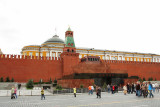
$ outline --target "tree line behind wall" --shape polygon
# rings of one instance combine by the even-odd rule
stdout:
[[[9,77],[7,77],[5,79],[5,81],[3,77],[1,77],[0,80],[0,82],[14,82],[14,78],[12,78],[11,81]]]

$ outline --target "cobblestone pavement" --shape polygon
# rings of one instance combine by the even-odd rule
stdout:
[[[106,93],[102,93],[102,97],[101,99],[97,99],[95,94],[93,95],[89,95],[86,93],[82,94],[77,94],[77,95],[76,99],[73,95],[73,94],[60,95],[46,96],[46,99],[41,101],[40,96],[18,96],[18,99],[12,99],[11,101],[10,97],[6,96],[7,97],[0,97],[0,107],[160,107],[160,93],[158,94],[154,94],[155,97],[154,98],[150,98],[136,97],[135,94],[122,95],[124,94],[122,93],[117,93],[113,95],[111,94]]]

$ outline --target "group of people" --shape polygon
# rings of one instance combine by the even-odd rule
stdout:
[[[17,100],[17,91],[16,87],[12,87],[11,90],[11,99],[15,99],[16,98]],[[41,100],[44,99],[45,99],[44,90],[42,87],[41,92]]]
[[[159,92],[159,84],[157,82],[152,84],[150,83],[152,82],[146,82],[140,83],[142,82],[139,82],[135,83],[131,83],[133,84],[128,83],[128,84],[123,86],[123,91],[125,96],[128,92],[129,95],[131,93],[132,95],[135,91],[137,97],[142,96],[145,98],[148,96],[149,93],[149,98],[153,97],[152,98],[155,96],[152,94],[154,93],[156,92],[154,91]],[[111,90],[112,94],[116,93],[117,91],[118,93],[118,86],[116,85],[109,85],[108,83],[107,88],[109,94]],[[12,87],[11,92],[11,99],[13,99],[17,98],[17,91],[16,87]],[[96,92],[97,98],[101,98],[101,91],[102,91],[101,87],[97,86],[95,88],[96,88]],[[88,93],[89,95],[93,95],[94,87],[93,86],[89,86],[88,89],[89,92]],[[41,100],[44,99],[45,99],[44,90],[42,87],[41,92]],[[73,88],[74,97],[76,97],[76,88],[77,87]],[[153,91],[153,93],[151,92]]]
[[[92,95],[93,95],[94,87],[93,86],[89,86],[88,89],[89,93],[87,94]]]
[[[11,99],[15,99],[16,98],[17,100],[17,91],[16,87],[12,87],[11,92]]]
[[[155,89],[158,93],[159,91],[159,87],[158,83],[155,83],[151,84],[151,82],[139,82],[130,84],[128,82],[128,84],[123,86],[124,95],[128,94],[126,93],[130,94],[131,92],[131,94],[135,92],[137,97],[143,96],[145,99],[149,94],[149,98],[153,97],[151,98],[155,97],[154,96],[152,92],[152,90],[155,94]]]
[[[117,93],[118,93],[118,86],[116,85],[111,84],[110,86],[108,83],[107,88],[107,90],[109,94],[111,90],[112,94]]]
[[[101,90],[102,92],[101,87],[97,86],[96,86],[95,85],[97,98],[101,98]],[[88,95],[93,95],[94,90],[94,86],[89,86],[88,89]]]

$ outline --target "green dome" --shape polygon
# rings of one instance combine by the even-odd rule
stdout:
[[[64,41],[63,40],[58,37],[60,36],[54,35],[53,37],[44,42],[45,43],[60,43],[64,44]]]

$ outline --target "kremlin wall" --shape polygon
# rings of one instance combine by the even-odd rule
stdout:
[[[98,55],[100,52],[96,55],[91,55],[91,51],[96,51],[94,50],[88,50],[87,55],[80,58],[80,53],[82,56],[82,52],[78,53],[77,49],[74,42],[73,33],[69,27],[65,34],[65,41],[63,45],[58,42],[59,46],[61,45],[62,50],[58,48],[55,49],[61,53],[60,54],[54,53],[55,45],[58,39],[57,35],[55,40],[53,44],[48,41],[42,45],[44,47],[48,47],[52,48],[54,43],[54,47],[53,51],[51,48],[47,56],[44,51],[39,49],[39,53],[37,50],[37,54],[24,54],[31,50],[22,48],[22,55],[12,55],[0,54],[0,77],[7,78],[5,77],[13,78],[17,82],[26,82],[30,79],[34,79],[34,82],[39,82],[41,78],[42,80],[47,82],[50,78],[53,80],[56,78],[61,86],[67,88],[80,87],[80,85],[87,87],[90,85],[94,84],[102,86],[104,82],[111,84],[116,84],[120,85],[124,84],[128,82],[135,82],[139,78],[148,80],[151,76],[153,79],[160,80],[160,64],[159,60],[160,56],[159,55],[151,54],[133,53],[119,52],[119,55],[115,54],[117,59],[112,59],[113,53],[107,60],[110,51],[104,51],[104,58]],[[120,57],[122,53],[126,53],[126,60],[124,56]],[[141,57],[139,56],[143,56],[142,60],[136,60]],[[49,39],[53,42],[53,38]],[[127,61],[129,57],[131,61]]]

